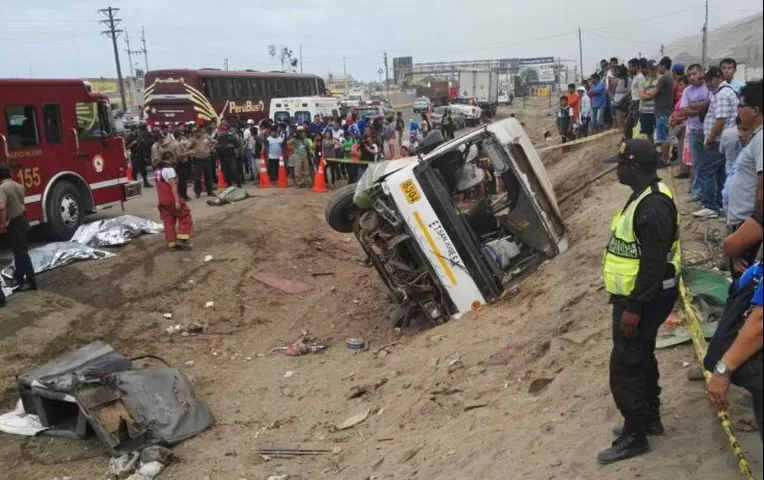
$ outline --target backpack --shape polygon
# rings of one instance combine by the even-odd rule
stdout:
[[[703,108],[698,115],[699,121],[702,123],[704,123],[706,117],[710,106],[710,102],[709,105]],[[730,88],[737,97],[738,99],[740,98],[736,91],[729,85],[725,85],[718,90],[713,94],[715,95],[725,88]]]

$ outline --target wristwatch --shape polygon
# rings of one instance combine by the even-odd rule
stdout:
[[[731,376],[732,372],[730,368],[723,362],[720,360],[721,361],[717,362],[714,368],[714,373],[727,378]]]

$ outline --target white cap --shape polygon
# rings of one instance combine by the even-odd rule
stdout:
[[[246,123],[249,125],[254,125],[255,123],[253,119],[248,119]]]

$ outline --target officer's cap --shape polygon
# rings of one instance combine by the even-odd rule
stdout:
[[[612,157],[605,159],[604,163],[612,164],[631,161],[639,165],[648,169],[656,169],[658,165],[658,156],[654,145],[647,140],[643,139],[633,139],[622,143],[618,154]]]

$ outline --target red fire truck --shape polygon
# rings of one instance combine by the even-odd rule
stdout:
[[[151,71],[145,75],[144,103],[148,118],[148,124],[152,126],[161,124],[180,125],[191,121],[205,123],[212,121],[218,122],[223,118],[232,121],[238,114],[242,120],[252,119],[256,122],[268,117],[271,98],[324,96],[328,94],[323,80],[317,75],[275,72],[241,71],[223,71],[216,69],[190,70],[176,69]]]
[[[125,150],[123,140],[115,134],[108,97],[92,92],[88,83],[81,80],[50,80],[0,79],[0,109],[4,117],[0,120],[0,161],[10,164],[14,179],[25,187],[26,213],[32,225],[46,224],[52,237],[61,240],[68,240],[81,224],[85,215],[141,195],[141,185],[126,178]]]

